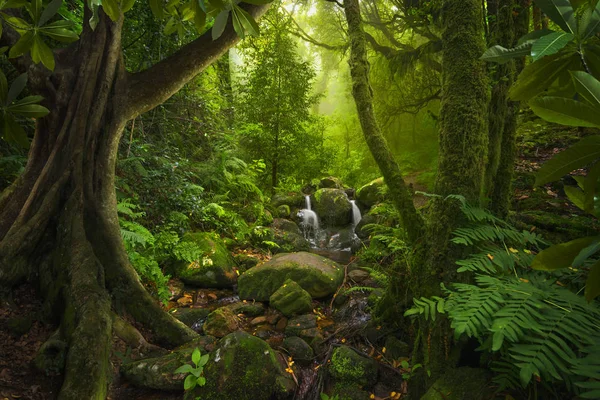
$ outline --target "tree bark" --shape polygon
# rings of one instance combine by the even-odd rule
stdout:
[[[392,199],[402,218],[402,224],[410,241],[415,244],[421,240],[424,230],[424,222],[414,206],[411,194],[403,179],[399,166],[388,147],[375,118],[373,107],[373,95],[369,80],[369,66],[366,48],[366,41],[361,22],[360,9],[358,0],[344,0],[344,9],[348,26],[348,34],[350,41],[350,58],[349,62],[352,81],[352,91],[364,137],[371,152],[378,165],[390,192]]]
[[[176,347],[196,337],[194,332],[162,309],[141,284],[137,274],[130,264],[120,234],[114,181],[118,144],[127,121],[161,103],[238,41],[230,21],[220,40],[212,42],[208,33],[156,66],[137,75],[128,75],[124,68],[121,44],[122,17],[114,23],[100,10],[100,21],[93,32],[86,23],[80,39],[69,48],[56,52],[56,67],[54,73],[30,67],[31,90],[44,96],[44,104],[51,112],[47,117],[38,120],[25,171],[0,199],[0,287],[2,295],[10,295],[11,288],[25,281],[35,283],[45,300],[44,308],[60,325],[60,334],[69,346],[63,384],[58,399],[105,399],[110,372],[109,359],[113,328],[113,310],[120,314],[128,314],[151,331],[158,344]],[[266,10],[267,6],[247,6],[247,10],[257,18]],[[86,7],[83,21],[89,21],[90,12]],[[156,80],[156,75],[166,70],[170,72]]]

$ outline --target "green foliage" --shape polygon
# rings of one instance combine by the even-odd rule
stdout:
[[[199,348],[195,348],[191,356],[191,360],[194,365],[186,364],[183,365],[173,372],[176,374],[188,374],[184,381],[184,390],[188,391],[193,390],[197,386],[204,386],[206,383],[206,379],[203,375],[205,365],[209,362],[209,354],[201,355],[201,352]]]
[[[479,273],[475,278],[475,284],[453,283],[448,288],[442,285],[444,295],[430,298],[413,299],[414,306],[405,312],[407,316],[422,316],[426,319],[434,320],[441,314],[448,317],[457,340],[462,336],[478,339],[481,345],[480,350],[490,353],[491,367],[497,373],[495,380],[501,390],[535,385],[535,377],[540,378],[543,384],[563,382],[567,390],[584,398],[593,398],[600,375],[600,364],[591,361],[589,352],[600,344],[600,310],[596,303],[588,304],[583,297],[570,290],[562,281],[570,279],[565,275],[534,272],[530,267],[533,260],[532,252],[544,242],[538,237],[529,233],[520,233],[484,210],[468,206],[463,203],[463,211],[474,226],[460,229],[453,240],[457,244],[479,247],[482,251],[458,262],[460,272],[471,271]]]

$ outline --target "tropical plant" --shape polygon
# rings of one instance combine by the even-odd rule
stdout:
[[[184,390],[188,391],[193,390],[197,386],[204,386],[206,383],[206,379],[203,375],[205,365],[209,362],[209,354],[202,355],[199,348],[195,348],[192,353],[191,360],[194,365],[184,364],[174,371],[174,374],[188,374],[184,381]]]

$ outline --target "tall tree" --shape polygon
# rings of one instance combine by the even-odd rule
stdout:
[[[50,111],[48,116],[37,121],[26,170],[0,198],[0,285],[5,296],[15,284],[28,280],[42,289],[46,302],[45,309],[53,311],[61,326],[60,332],[69,347],[63,384],[59,395],[60,399],[97,399],[105,397],[110,369],[109,360],[114,312],[127,313],[154,332],[157,341],[170,345],[182,344],[196,336],[194,332],[162,310],[142,286],[130,264],[121,239],[117,215],[114,179],[118,144],[126,122],[164,102],[237,42],[244,29],[240,27],[240,15],[244,16],[244,27],[253,28],[248,16],[258,18],[268,7],[263,5],[235,5],[233,11],[214,8],[216,41],[208,31],[172,55],[141,72],[132,74],[125,71],[122,53],[121,32],[123,27],[125,3],[106,1],[101,9],[93,2],[84,2],[83,30],[78,40],[68,47],[53,51],[39,44],[40,30],[13,19],[3,23],[4,31],[0,44],[17,47],[14,67],[29,73],[29,90],[45,97],[43,103]],[[27,6],[34,25],[40,26],[47,14],[42,12],[42,1],[35,0]],[[202,29],[206,14],[196,6],[196,23]],[[161,15],[166,11],[180,16],[179,9],[163,10],[159,5],[155,11]],[[52,71],[33,63],[41,59]],[[184,29],[181,20],[173,18],[175,26]]]

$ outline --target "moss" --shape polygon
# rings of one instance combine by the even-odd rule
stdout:
[[[361,386],[369,386],[374,385],[377,379],[377,363],[370,358],[359,355],[353,350],[346,346],[341,346],[333,352],[329,369],[333,377],[339,381],[357,384]]]
[[[432,386],[420,400],[458,400],[467,399],[476,400],[489,398],[490,389],[488,387],[490,376],[489,372],[482,369],[471,368],[467,367],[459,367],[461,368],[450,369],[441,377]]]
[[[313,208],[316,213],[325,226],[344,226],[350,224],[352,220],[352,206],[344,190],[341,189],[325,188],[317,190],[314,195],[315,200],[314,203]]]
[[[203,326],[204,333],[220,338],[223,337],[239,328],[239,323],[235,314],[227,307],[222,307],[215,310],[209,314]]]
[[[312,299],[309,293],[300,287],[297,283],[290,279],[287,279],[281,287],[272,294],[269,300],[271,306],[288,317],[296,314],[300,314],[310,312],[312,308]]]
[[[361,389],[360,386],[355,384],[346,382],[344,383],[339,382],[334,385],[332,390],[330,398],[336,398],[339,400],[366,400],[370,399],[370,393]]]

